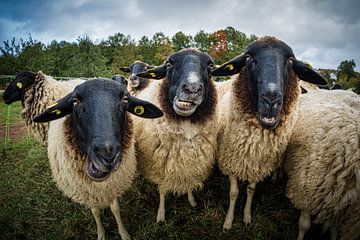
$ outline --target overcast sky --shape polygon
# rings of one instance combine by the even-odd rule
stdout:
[[[26,39],[29,33],[36,39],[46,44],[54,39],[58,40],[75,41],[78,36],[86,34],[94,40],[102,40],[117,32],[130,35],[137,40],[144,35],[151,38],[155,32],[161,31],[166,35],[171,37],[178,31],[194,35],[200,30],[211,32],[231,26],[247,34],[254,34],[258,36],[270,35],[278,37],[292,47],[297,58],[311,63],[315,68],[336,68],[342,60],[354,59],[357,65],[356,70],[360,71],[360,0],[354,0],[243,0],[178,0],[174,1],[146,0],[55,0],[0,0],[0,41],[9,40],[13,37]]]

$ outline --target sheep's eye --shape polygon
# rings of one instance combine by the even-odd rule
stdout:
[[[213,63],[209,63],[208,66],[209,69],[212,70],[216,67],[215,66]]]
[[[129,96],[127,95],[126,94],[123,98],[123,102],[126,103],[128,103],[129,99]]]
[[[74,97],[72,101],[73,105],[74,106],[78,105],[80,102],[78,98],[76,97]]]
[[[245,56],[247,60],[251,60],[252,58],[250,54],[246,54]]]
[[[169,62],[166,62],[165,64],[166,68],[169,68],[173,65]]]
[[[293,64],[294,58],[292,57],[291,56],[288,60],[289,63],[292,64]]]

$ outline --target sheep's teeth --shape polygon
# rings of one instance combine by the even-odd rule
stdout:
[[[191,105],[191,103],[187,102],[179,102],[179,105],[185,107],[187,107]]]

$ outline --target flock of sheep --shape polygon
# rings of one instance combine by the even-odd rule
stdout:
[[[288,177],[287,196],[295,207],[301,211],[298,239],[303,239],[305,232],[311,227],[311,216],[326,229],[330,229],[332,239],[360,239],[360,232],[357,227],[360,222],[360,97],[351,91],[339,90],[308,90],[301,95],[300,80],[314,84],[323,85],[327,82],[306,64],[296,59],[292,50],[287,44],[273,37],[262,37],[247,46],[242,54],[218,67],[208,54],[192,49],[181,50],[170,55],[162,66],[154,66],[138,61],[121,70],[131,73],[128,79],[118,74],[111,79],[72,80],[64,82],[57,81],[42,73],[23,72],[5,90],[4,99],[7,104],[17,101],[22,101],[22,116],[38,140],[48,147],[48,155],[53,178],[60,190],[74,201],[89,206],[96,220],[98,239],[104,239],[105,235],[100,216],[100,209],[109,206],[116,220],[122,240],[131,238],[121,221],[118,198],[131,187],[137,171],[147,180],[157,185],[160,199],[156,222],[165,221],[165,198],[167,193],[187,194],[190,205],[197,206],[192,192],[201,189],[216,163],[230,181],[229,208],[222,228],[231,230],[238,191],[238,180],[248,182],[246,203],[243,218],[245,224],[251,223],[251,204],[257,183],[282,168]],[[217,83],[210,77],[235,75],[227,81]]]

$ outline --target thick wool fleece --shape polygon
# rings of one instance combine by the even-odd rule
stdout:
[[[35,123],[32,119],[37,115],[44,111],[46,107],[52,104],[57,100],[63,97],[67,94],[71,92],[76,86],[84,82],[84,80],[78,79],[71,80],[67,81],[58,81],[46,75],[39,71],[36,76],[34,83],[27,89],[24,96],[22,100],[22,104],[23,108],[21,114],[33,136],[42,144],[45,145],[47,144],[47,136],[49,123]]]
[[[247,75],[243,70],[240,74],[233,77],[231,90],[227,91],[221,100],[218,106],[218,122],[219,126],[218,143],[218,152],[217,156],[219,168],[226,175],[232,175],[237,177],[241,180],[247,180],[251,183],[256,183],[262,180],[280,166],[297,117],[297,101],[300,91],[299,85],[297,79],[290,79],[294,84],[288,84],[288,88],[285,92],[285,98],[281,115],[281,121],[279,125],[276,129],[270,130],[265,129],[260,126],[256,118],[256,114],[253,106],[249,106],[249,97],[245,89],[247,89]]]
[[[184,120],[178,121],[164,117],[145,122],[141,119],[137,118],[135,123],[136,135],[137,155],[140,173],[149,181],[158,185],[160,191],[167,191],[179,194],[184,194],[190,191],[202,188],[204,182],[210,174],[215,160],[217,127],[215,114],[206,120],[199,123],[192,123],[188,120]],[[138,97],[151,102],[159,106],[159,82],[152,82],[154,83],[141,93]]]
[[[231,90],[234,79],[235,78],[230,78],[232,79],[229,79],[225,81],[220,82],[216,82],[215,87],[216,85],[216,90],[218,95],[218,99],[221,99],[227,92]]]
[[[316,216],[314,222],[324,224],[325,228],[335,224],[340,221],[344,213],[360,203],[360,97],[350,91],[336,90],[332,91],[321,90],[310,92],[301,96],[299,108],[299,117],[290,142],[286,155],[285,170],[289,178],[287,186],[287,195],[295,207],[302,210],[308,210],[311,214]]]
[[[127,148],[123,149],[121,166],[109,176],[106,180],[99,182],[92,181],[85,173],[83,169],[86,157],[77,147],[72,135],[66,122],[69,118],[69,116],[50,123],[49,130],[48,155],[52,172],[53,178],[57,186],[66,196],[79,203],[91,207],[107,207],[117,197],[121,196],[126,190],[130,188],[136,173],[136,163],[134,143],[134,136],[128,134],[127,144]],[[129,116],[126,117],[130,120]]]
[[[138,87],[132,87],[131,84],[128,84],[127,88],[131,95],[134,96],[138,96],[140,93],[142,91],[148,87],[154,80],[150,79],[145,79],[147,80],[142,81]]]

